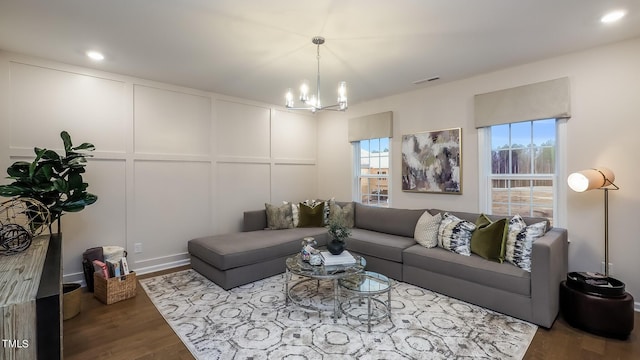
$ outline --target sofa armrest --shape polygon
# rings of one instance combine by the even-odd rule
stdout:
[[[561,281],[566,278],[568,267],[568,237],[566,229],[558,228],[552,228],[543,236],[533,242],[532,249],[531,290],[533,318],[535,323],[542,325],[546,327],[551,327],[559,311],[559,290]]]
[[[267,224],[266,209],[261,210],[245,211],[243,219],[243,232],[263,230],[267,228]]]

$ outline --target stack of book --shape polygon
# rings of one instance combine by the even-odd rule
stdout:
[[[126,275],[130,273],[126,257],[122,257],[119,261],[109,260],[104,261],[96,260],[93,261],[94,271],[99,273],[103,277],[106,279],[114,277],[118,277]]]
[[[323,264],[326,266],[338,265],[342,265],[355,264],[356,262],[355,258],[346,250],[341,253],[342,254],[336,255],[331,254],[327,251],[322,251],[321,253]]]

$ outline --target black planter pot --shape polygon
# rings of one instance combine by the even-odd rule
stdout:
[[[334,255],[338,255],[342,253],[344,250],[346,246],[345,242],[341,241],[338,241],[334,239],[330,241],[327,245],[327,249],[330,253]]]

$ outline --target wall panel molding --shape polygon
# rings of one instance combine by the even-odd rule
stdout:
[[[243,211],[264,207],[264,202],[271,202],[273,192],[292,199],[300,192],[278,185],[297,181],[293,176],[308,181],[316,177],[317,150],[316,139],[317,117],[287,111],[281,107],[209,92],[22,55],[0,51],[0,137],[7,140],[0,143],[2,161],[8,165],[17,160],[31,161],[35,156],[33,146],[45,147],[63,153],[59,132],[67,129],[75,143],[90,142],[97,146],[88,163],[87,179],[89,190],[99,196],[98,202],[81,212],[63,217],[65,270],[64,281],[83,281],[80,258],[86,248],[103,245],[121,245],[128,251],[132,268],[141,273],[189,264],[186,243],[192,237],[239,230]],[[143,253],[136,254],[133,248],[136,242],[143,242]],[[316,190],[315,184],[305,187],[310,193]],[[40,130],[32,137],[34,127]]]

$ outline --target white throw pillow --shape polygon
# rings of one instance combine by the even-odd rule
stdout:
[[[526,271],[531,272],[532,244],[536,239],[544,235],[546,231],[546,222],[540,222],[527,226],[525,222],[520,215],[515,215],[508,223],[509,228],[508,235],[505,246],[505,260],[516,266],[521,268]]]
[[[425,211],[419,219],[416,225],[414,232],[414,239],[421,245],[428,248],[432,248],[437,246],[438,240],[438,231],[442,217],[441,212],[435,215],[431,215],[428,211]]]

